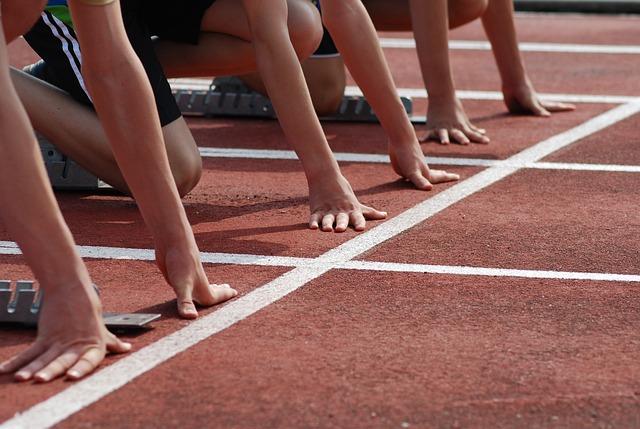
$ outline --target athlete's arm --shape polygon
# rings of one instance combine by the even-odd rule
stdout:
[[[389,138],[389,149],[394,168],[398,174],[410,181],[419,189],[428,190],[432,188],[432,184],[446,181],[457,180],[459,176],[438,170],[430,170],[426,163],[414,129],[400,100],[389,69],[378,40],[374,26],[365,8],[360,0],[323,0],[322,5],[324,22],[344,60],[345,64],[376,113]]]
[[[575,106],[566,103],[546,102],[539,99],[527,74],[518,46],[514,20],[514,13],[512,0],[490,0],[488,7],[482,17],[483,25],[493,51],[501,77],[505,102],[510,112],[515,113],[527,113],[539,116],[549,116],[551,112],[574,110]]]
[[[234,297],[237,293],[227,285],[210,285],[206,277],[192,230],[183,207],[171,172],[160,126],[160,122],[149,81],[126,36],[118,1],[103,5],[92,5],[83,0],[69,0],[70,7],[84,57],[83,74],[116,159],[126,181],[154,238],[157,264],[167,281],[176,292],[178,312],[182,317],[191,319],[198,316],[195,304],[210,306]]]
[[[462,144],[475,143],[488,143],[489,139],[485,135],[485,131],[474,126],[468,118],[460,101],[456,96],[448,49],[449,23],[447,0],[410,0],[411,13],[415,39],[423,77],[429,97],[427,117],[427,133],[424,139],[432,139],[448,145],[451,141]]]
[[[34,379],[39,382],[46,382],[63,375],[73,379],[81,378],[97,367],[108,351],[124,352],[130,349],[130,345],[120,341],[106,330],[102,321],[101,307],[85,266],[75,248],[74,241],[58,207],[47,177],[34,133],[10,80],[5,38],[0,24],[0,92],[4,95],[0,106],[0,146],[2,150],[0,161],[0,218],[12,237],[17,241],[46,298],[39,317],[38,336],[32,347],[0,365],[0,373],[16,372],[15,377],[20,381]],[[19,0],[2,0],[3,20],[11,21],[26,16],[37,16]]]
[[[310,227],[315,229],[321,226],[323,231],[332,231],[335,223],[335,231],[342,232],[351,224],[357,230],[363,230],[365,226],[365,219],[383,219],[387,214],[359,204],[348,182],[342,175],[326,139],[314,110],[308,89],[305,83],[301,66],[290,40],[287,28],[287,1],[243,0],[252,35],[258,68],[285,134],[302,162],[309,185],[311,213]]]

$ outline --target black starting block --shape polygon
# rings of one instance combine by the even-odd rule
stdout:
[[[0,324],[8,323],[29,326],[36,326],[38,322],[40,310],[43,298],[43,291],[35,290],[33,281],[17,281],[14,289],[11,288],[12,281],[0,280]],[[153,314],[133,313],[129,314],[113,313],[104,313],[103,318],[105,325],[112,330],[128,330],[145,328],[147,324],[159,318],[161,314]]]
[[[68,191],[94,191],[103,188],[109,188],[109,186],[100,180],[94,175],[60,152],[55,146],[40,135],[37,135],[38,141],[45,165],[46,170],[52,185],[55,190]]]
[[[173,90],[173,94],[180,109],[184,115],[197,115],[211,117],[235,117],[276,119],[276,113],[269,99],[263,95],[248,88],[240,79],[233,77],[215,78],[208,90]],[[344,96],[338,111],[334,115],[319,117],[323,121],[354,122],[379,122],[372,108],[363,96]],[[406,97],[400,97],[407,114],[411,117],[413,106],[412,100]]]

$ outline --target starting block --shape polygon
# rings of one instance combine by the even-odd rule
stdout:
[[[37,135],[41,153],[44,161],[46,170],[52,185],[55,190],[68,191],[93,191],[109,186],[87,171],[70,158],[60,152],[55,146],[40,135]]]
[[[0,280],[0,324],[8,323],[29,326],[36,326],[38,322],[40,309],[42,304],[43,296],[42,291],[36,290],[32,281],[18,281],[13,291],[11,287],[12,281]],[[159,318],[161,314],[153,314],[133,313],[129,314],[111,313],[104,313],[103,318],[105,325],[112,330],[128,330],[145,328],[147,324]]]
[[[275,119],[276,113],[269,99],[261,94],[246,87],[240,79],[232,77],[214,79],[208,90],[173,90],[173,95],[183,115],[197,115],[211,117],[237,117]],[[363,96],[344,96],[338,111],[334,115],[319,117],[323,121],[354,122],[379,122],[372,108]],[[413,106],[412,100],[407,97],[400,97],[407,114],[411,117]]]

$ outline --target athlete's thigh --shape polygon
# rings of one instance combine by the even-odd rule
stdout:
[[[224,34],[236,37],[247,41],[251,41],[251,33],[246,15],[241,1],[237,0],[216,0],[205,13],[202,20],[201,31],[205,32],[218,33]]]

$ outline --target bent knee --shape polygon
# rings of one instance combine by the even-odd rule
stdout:
[[[450,7],[449,14],[451,27],[454,28],[468,23],[482,16],[488,7],[489,0],[454,0],[449,3]]]
[[[323,33],[322,23],[320,15],[317,9],[312,3],[307,0],[288,0],[289,12],[289,18],[288,22],[290,37],[293,45],[297,53],[300,58],[308,58],[318,47],[322,39]]]
[[[193,190],[199,182],[202,175],[202,160],[199,154],[200,153],[192,154],[184,154],[178,159],[171,160],[171,168],[179,195],[183,197]]]

